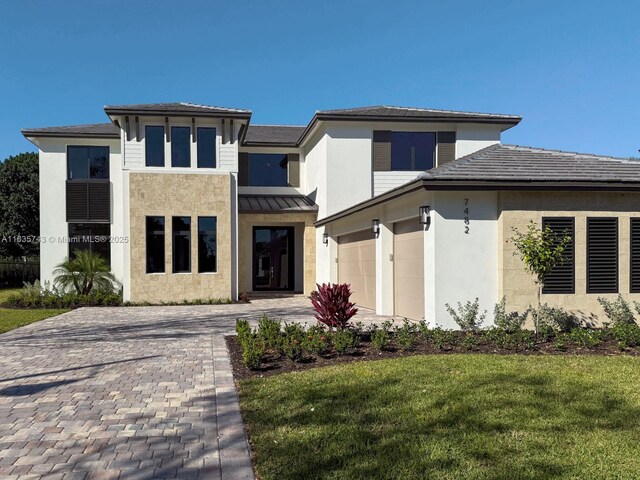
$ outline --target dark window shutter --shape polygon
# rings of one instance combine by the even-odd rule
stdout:
[[[66,216],[67,222],[86,222],[88,219],[88,182],[84,181],[79,182],[67,181],[66,188]]]
[[[391,171],[391,131],[373,131],[373,171]]]
[[[640,218],[631,218],[630,235],[630,293],[640,293]]]
[[[456,132],[437,132],[437,141],[438,145],[437,149],[438,153],[437,164],[436,166],[440,166],[452,161],[455,159],[455,152]]]
[[[111,204],[110,199],[110,182],[89,182],[89,220],[93,221],[110,222],[110,208]]]
[[[239,186],[248,186],[249,170],[249,164],[248,157],[249,159],[249,154],[245,152],[238,153],[239,160],[239,164],[238,183]]]
[[[555,266],[549,274],[545,276],[542,293],[575,293],[575,219],[572,217],[558,217],[554,218],[542,218],[542,229],[548,227],[558,236],[558,240],[563,236],[567,235],[571,237],[571,242],[565,248],[563,255],[563,261],[559,264]]]
[[[618,218],[587,218],[587,293],[618,293]]]
[[[288,154],[288,182],[290,186],[295,187],[300,187],[300,167],[299,154]]]

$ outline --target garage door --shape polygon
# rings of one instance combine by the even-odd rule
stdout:
[[[394,223],[394,305],[395,315],[415,320],[420,320],[424,318],[424,233],[423,228],[415,218],[404,222]]]
[[[375,240],[372,231],[368,230],[338,237],[338,278],[340,283],[347,283],[351,285],[352,295],[352,301],[365,308],[375,309],[375,285],[376,281],[375,262]]]

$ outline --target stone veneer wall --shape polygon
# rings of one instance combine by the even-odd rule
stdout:
[[[131,294],[131,300],[135,302],[146,301],[153,302],[191,300],[201,298],[229,298],[231,294],[231,186],[231,177],[227,174],[133,173],[129,173],[130,202]],[[217,216],[217,273],[197,273],[197,266],[197,220],[197,216]],[[191,273],[172,274],[172,235],[171,216],[190,216],[192,220],[191,235]],[[165,216],[165,274],[146,274],[146,216]]]
[[[630,254],[630,217],[640,217],[640,194],[628,192],[514,192],[499,192],[499,206],[500,210],[499,225],[499,276],[500,296],[507,295],[507,308],[522,311],[530,305],[536,305],[536,286],[531,275],[525,271],[522,261],[514,253],[515,249],[511,241],[514,226],[523,231],[531,220],[541,227],[542,217],[553,216],[575,217],[575,294],[542,294],[541,301],[550,305],[563,307],[576,313],[581,318],[598,324],[607,317],[596,299],[600,296],[611,299],[615,298],[618,294],[586,294],[586,229],[587,217],[617,217],[619,233],[619,291],[627,301],[640,301],[640,294],[629,294]]]
[[[302,226],[303,232],[303,261],[304,289],[303,293],[308,294],[315,289],[316,269],[316,263],[315,254],[316,250],[315,237],[315,228],[313,224],[316,219],[316,213],[251,214],[238,214],[238,235],[239,241],[238,256],[239,292],[252,292],[253,258],[253,235],[252,226]],[[297,234],[300,229],[295,229]]]

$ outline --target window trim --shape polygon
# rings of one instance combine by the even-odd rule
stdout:
[[[171,260],[172,268],[172,274],[192,274],[193,270],[192,247],[192,234],[193,222],[191,216],[185,215],[172,215],[171,218],[171,239],[172,245],[171,249],[172,253],[172,262]],[[189,228],[188,233],[189,247],[188,252],[189,256],[188,261],[188,270],[180,271],[176,271],[176,244],[175,239],[176,231],[174,227],[174,218],[189,218]]]
[[[201,169],[207,169],[212,170],[218,168],[218,143],[217,126],[196,126],[195,132],[196,134],[196,139],[195,143],[196,149],[196,168]],[[200,165],[199,145],[200,145],[200,130],[213,130],[214,134],[213,157],[213,167],[203,166]]]
[[[197,274],[217,274],[219,265],[218,264],[218,240],[217,236],[218,230],[218,219],[217,215],[204,215],[200,216],[197,216],[196,222],[197,234],[197,253],[198,257]],[[215,254],[215,266],[214,270],[210,271],[201,271],[200,268],[200,219],[207,219],[211,218],[215,219],[215,233],[216,237]]]
[[[153,168],[151,169],[165,168],[167,155],[166,154],[166,133],[164,125],[160,125],[156,123],[144,124],[144,154],[145,158],[144,163],[145,168]],[[157,127],[162,128],[163,133],[162,136],[163,141],[162,143],[163,147],[162,149],[163,161],[163,165],[148,165],[148,151],[147,147],[148,135],[147,129],[150,127]]]
[[[571,258],[572,266],[572,271],[571,286],[567,291],[557,292],[559,291],[551,292],[545,291],[545,287],[543,283],[542,294],[546,294],[550,295],[557,294],[575,294],[576,288],[576,260],[576,252],[575,229],[575,217],[567,216],[543,216],[541,220],[543,230],[545,226],[545,221],[564,220],[571,219],[572,229],[571,241],[572,243],[572,254]]]
[[[175,124],[169,124],[170,134],[169,148],[170,152],[170,167],[173,169],[185,169],[192,168],[192,144],[193,146],[192,137],[192,131],[190,125]],[[177,166],[173,164],[174,150],[174,145],[176,145],[174,141],[174,129],[184,129],[188,131],[187,151],[188,153],[188,166]]]
[[[145,275],[162,275],[166,274],[166,217],[163,215],[145,215]],[[148,224],[147,222],[149,218],[163,218],[163,239],[162,246],[163,254],[162,271],[150,272],[148,267],[149,237]]]
[[[620,232],[619,217],[599,216],[595,217],[591,216],[586,218],[586,249],[585,253],[586,257],[586,294],[615,294],[620,293],[620,280],[619,282],[620,272],[619,268],[620,260],[619,258],[620,254]],[[608,219],[615,220],[616,231],[615,232],[615,246],[616,250],[615,257],[615,291],[594,291],[589,288],[590,284],[590,257],[589,252],[590,248],[589,221],[595,219],[597,220],[602,219]]]

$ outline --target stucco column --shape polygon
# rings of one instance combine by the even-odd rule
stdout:
[[[380,234],[376,240],[376,313],[382,315],[393,315],[394,311],[393,252],[394,243],[393,232],[393,224],[380,222]]]

